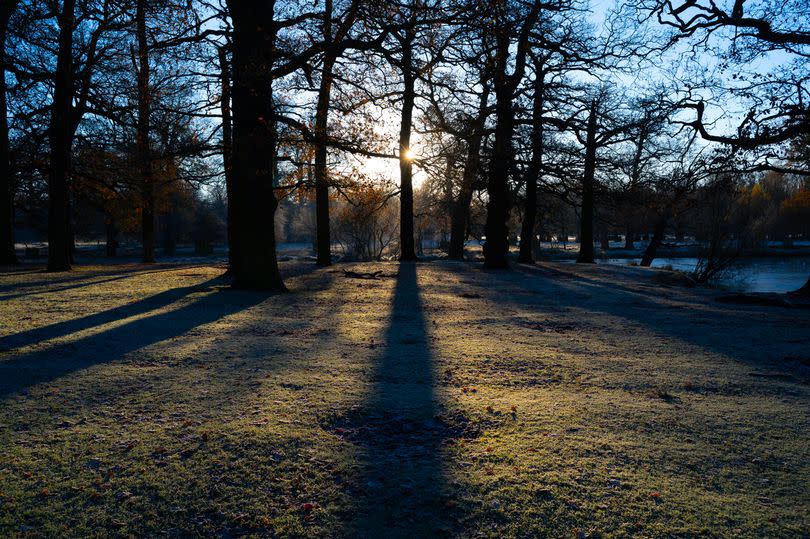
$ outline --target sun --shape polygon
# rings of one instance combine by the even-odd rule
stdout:
[[[405,149],[403,153],[403,158],[408,161],[412,161],[416,158],[416,154],[410,149]]]

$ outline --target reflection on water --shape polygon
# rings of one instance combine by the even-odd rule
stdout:
[[[777,292],[782,293],[795,290],[804,285],[810,274],[810,257],[771,257],[767,258],[755,258],[738,260],[730,271],[720,279],[718,284],[734,290],[749,292]],[[690,272],[694,270],[697,263],[697,258],[661,258],[653,260],[652,267],[659,267],[670,266],[676,270]],[[597,262],[618,265],[625,265],[641,262],[637,259],[598,259]]]

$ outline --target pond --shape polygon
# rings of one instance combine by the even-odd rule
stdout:
[[[793,291],[804,285],[810,275],[810,257],[798,256],[794,257],[768,257],[739,259],[727,274],[720,278],[718,284],[733,290],[744,292],[774,292],[781,293]],[[671,266],[675,270],[690,272],[694,270],[697,263],[697,258],[660,258],[653,261],[652,266],[657,267]],[[634,259],[597,259],[598,263],[621,265],[640,262],[640,258]]]

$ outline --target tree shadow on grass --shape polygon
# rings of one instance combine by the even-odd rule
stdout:
[[[27,283],[18,287],[24,290],[15,293],[7,294],[0,290],[0,300],[4,301],[32,296],[36,295],[53,293],[82,288],[95,285],[137,277],[150,274],[171,271],[176,271],[178,267],[170,267],[151,271],[127,270],[116,273],[104,273],[92,275],[85,275],[84,279],[62,280],[53,282],[43,281],[39,281],[32,283]],[[56,287],[52,285],[60,283],[71,283]],[[46,285],[49,287],[42,289],[36,289]]]
[[[2,337],[0,337],[0,352],[9,351],[52,339],[66,336],[70,334],[160,309],[178,301],[192,293],[202,291],[215,284],[224,282],[218,277],[202,283],[190,286],[172,289],[117,307],[75,319],[68,320]]]
[[[219,276],[205,282],[185,287],[171,289],[124,305],[75,319],[67,320],[17,333],[0,337],[0,353],[35,344],[120,320],[166,307],[193,293],[205,290],[214,285],[224,286],[229,282],[225,277]],[[314,265],[300,265],[284,267],[283,275],[285,279],[300,276],[314,270]],[[132,272],[126,271],[124,275],[107,279],[85,283],[76,286],[88,286],[114,280],[132,277]],[[161,271],[183,269],[176,266]],[[156,271],[138,272],[139,276]],[[200,266],[191,266],[186,269],[193,269]],[[53,288],[44,292],[54,292]],[[6,296],[0,299],[10,299]]]
[[[510,272],[489,275],[489,290],[497,294],[499,306],[529,308],[537,313],[546,312],[559,319],[571,320],[576,330],[598,336],[610,336],[605,328],[592,326],[594,319],[603,318],[605,324],[611,318],[627,320],[632,328],[639,328],[661,338],[674,339],[705,351],[723,355],[734,361],[757,369],[768,368],[796,370],[799,362],[785,362],[781,356],[768,353],[774,347],[776,334],[798,346],[802,333],[806,334],[810,321],[807,310],[753,307],[738,308],[713,301],[713,295],[659,285],[646,272],[639,272],[637,284],[629,280],[620,268],[600,268],[591,275],[575,273],[538,264],[533,267],[521,266]],[[729,329],[750,328],[745,340],[729,338]],[[795,383],[804,383],[805,375],[798,373]],[[646,350],[626,350],[625,353],[642,353]],[[792,321],[789,328],[784,322],[788,315]],[[616,327],[624,331],[630,330],[619,323]]]
[[[22,391],[34,385],[52,381],[64,375],[99,364],[120,360],[129,352],[179,336],[203,324],[207,324],[255,305],[266,299],[266,294],[233,291],[220,286],[211,292],[212,282],[160,294],[161,298],[139,306],[139,310],[105,312],[92,320],[96,325],[149,311],[169,304],[191,293],[208,291],[207,295],[189,302],[178,308],[139,318],[91,335],[21,355],[15,355],[4,361],[0,361],[0,399]],[[84,327],[92,327],[85,321]]]
[[[22,291],[45,286],[51,287],[62,284],[67,285],[61,288],[51,288],[47,291],[58,291],[81,287],[111,280],[116,280],[139,275],[176,270],[180,269],[179,265],[160,264],[147,267],[143,265],[114,266],[109,270],[89,273],[85,271],[70,272],[63,276],[57,277],[47,272],[44,268],[34,271],[0,271],[1,276],[13,275],[38,274],[49,276],[45,279],[0,285],[0,293],[15,292],[13,296],[3,296],[2,299],[10,299],[14,297],[24,296],[30,294]],[[186,266],[187,270],[203,266]],[[103,277],[111,277],[111,279],[95,280]],[[34,294],[43,292],[37,290],[29,293]]]
[[[445,482],[442,466],[441,447],[446,438],[453,436],[452,429],[439,415],[439,409],[434,391],[434,367],[416,274],[416,264],[402,262],[395,289],[389,326],[385,335],[384,349],[377,363],[372,392],[357,415],[338,422],[336,431],[357,444],[362,462],[363,474],[359,481],[354,511],[347,535],[355,537],[435,536],[447,527],[447,509],[443,506]]]

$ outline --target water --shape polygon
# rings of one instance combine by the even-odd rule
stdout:
[[[718,280],[719,285],[741,292],[773,292],[782,293],[796,290],[805,284],[810,274],[810,257],[769,257],[767,258],[752,258],[738,260],[728,274]],[[652,266],[657,267],[671,266],[675,270],[690,272],[694,270],[697,263],[697,258],[660,258],[653,261]],[[597,262],[618,265],[627,265],[633,262],[639,263],[640,259],[614,259],[597,259]]]

